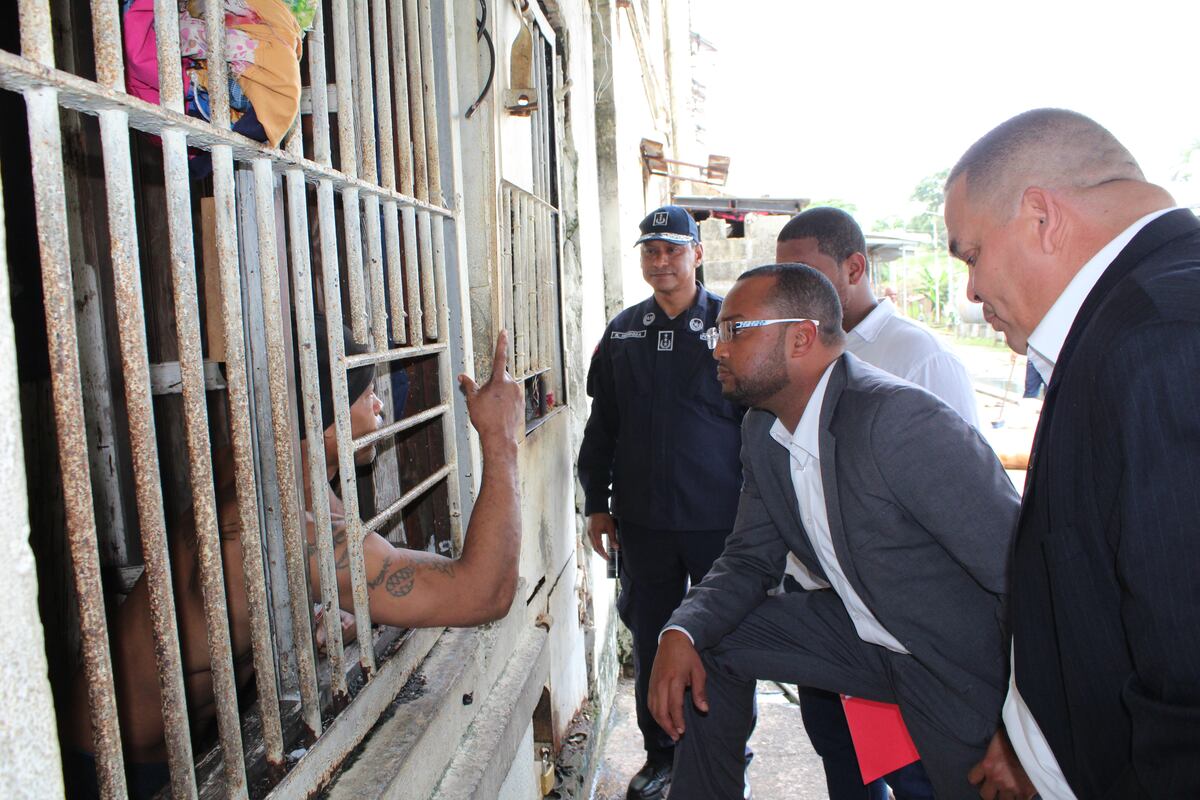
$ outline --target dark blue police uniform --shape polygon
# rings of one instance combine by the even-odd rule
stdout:
[[[711,350],[700,335],[715,324],[723,300],[698,284],[694,305],[671,320],[652,297],[619,313],[609,324],[592,358],[586,387],[593,402],[578,460],[578,471],[585,495],[585,514],[611,511],[619,526],[621,594],[617,610],[633,635],[638,720],[650,758],[670,758],[674,745],[653,719],[646,705],[650,673],[661,629],[684,596],[689,581],[697,583],[720,554],[735,519],[741,483],[740,425],[744,410],[723,399]]]

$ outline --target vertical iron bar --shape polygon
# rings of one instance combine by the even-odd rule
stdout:
[[[360,176],[370,183],[377,183],[375,124],[375,111],[373,107],[374,89],[371,70],[371,44],[369,11],[367,0],[357,0],[354,4],[355,14],[352,21],[353,39],[353,48],[357,73],[355,84],[355,96],[358,111],[357,116],[359,142]]]
[[[436,292],[430,212],[423,210],[417,210],[417,218],[419,234],[418,241],[420,264],[420,285],[422,300],[424,333],[427,338],[436,341],[439,336],[438,325],[439,317],[436,305]]]
[[[501,216],[500,225],[501,247],[501,278],[498,292],[502,300],[503,328],[508,331],[515,346],[510,347],[508,357],[508,371],[517,376],[514,319],[513,309],[514,287],[513,263],[514,251],[513,218],[513,191],[508,185],[501,185]]]
[[[383,350],[388,348],[387,329],[386,292],[384,281],[384,274],[380,219],[380,205],[378,195],[368,194],[364,199],[364,209],[366,220],[367,252],[371,285],[371,329],[375,349]]]
[[[204,6],[207,40],[207,86],[210,108],[210,121],[212,125],[223,130],[230,127],[231,121],[229,104],[228,69],[226,60],[225,23],[225,0],[205,0]]]
[[[396,144],[395,151],[398,170],[398,191],[411,197],[414,192],[412,152],[412,136],[409,105],[405,26],[403,15],[403,0],[388,0],[391,25],[391,40],[392,86],[395,93],[394,107],[395,121],[394,132]]]
[[[386,0],[372,0],[371,9],[371,22],[375,70],[375,92],[376,118],[379,130],[380,169],[381,183],[385,188],[392,190],[396,189],[395,161],[395,144],[393,130],[393,112],[392,107],[390,58],[388,40]]]
[[[245,580],[256,682],[267,760],[275,768],[283,766],[283,745],[276,663],[271,635],[263,551],[257,502],[257,486],[250,420],[249,391],[243,326],[232,149],[219,145],[212,150],[216,239],[224,326],[226,373],[230,428]]]
[[[312,112],[314,161],[324,166],[331,166],[331,147],[329,131],[329,112],[327,66],[325,59],[325,35],[323,5],[322,0],[315,10],[312,29],[307,36],[308,41],[306,49],[309,61],[310,97]]]
[[[392,338],[399,345],[407,344],[408,339],[404,307],[403,280],[399,215],[398,204],[394,201],[384,201],[384,231],[387,259],[387,280],[390,304]]]
[[[421,303],[421,292],[420,259],[418,252],[416,210],[411,206],[404,206],[401,210],[404,256],[403,261],[405,282],[407,286],[408,334],[409,343],[419,345],[424,341],[423,326],[423,311]]]
[[[430,0],[419,0],[418,25],[421,40],[420,69],[422,81],[423,114],[425,127],[426,164],[429,186],[429,201],[440,206],[447,205],[442,195],[437,111],[436,100],[435,73],[433,62],[433,54]]]
[[[139,258],[127,113],[123,111],[101,111],[99,117],[102,144],[117,321],[137,505],[152,625],[154,631],[165,739],[173,797],[196,797],[192,752],[169,557],[150,384],[144,308]]]
[[[286,176],[288,200],[293,287],[300,372],[299,381],[305,433],[308,477],[324,619],[327,652],[330,658],[330,680],[336,708],[349,700],[344,665],[344,649],[340,621],[340,605],[336,571],[323,434],[314,320],[306,188],[302,170],[289,170]]]
[[[332,8],[338,115],[339,147],[339,170],[351,177],[358,177],[357,143],[355,138],[354,67],[350,41],[350,18],[346,0],[333,0]],[[366,341],[367,327],[361,254],[358,233],[360,223],[358,218],[357,189],[346,191],[343,196],[344,223],[347,252],[347,279],[350,310],[350,325],[354,339],[359,342]]]
[[[321,733],[322,728],[313,643],[313,632],[306,564],[303,557],[306,525],[303,508],[297,495],[294,469],[296,461],[291,445],[293,433],[290,429],[286,352],[282,323],[279,271],[277,259],[275,207],[271,161],[257,158],[253,163],[255,208],[259,237],[259,250],[272,422],[278,472],[278,484],[287,566],[289,600],[293,625],[303,717],[310,736],[314,739]]]
[[[99,565],[96,523],[93,512],[78,351],[65,198],[60,119],[57,90],[46,88],[25,91],[35,209],[46,319],[52,391],[71,565],[79,604],[81,652],[87,688],[99,787],[106,798],[124,797],[127,792]],[[46,0],[20,0],[18,9],[22,56],[51,68],[55,66],[49,6]]]
[[[97,82],[107,88],[117,91],[125,91],[124,65],[122,50],[122,41],[118,5],[104,0],[91,0],[91,8],[94,52]]]
[[[154,23],[157,51],[159,82],[160,106],[183,114],[184,104],[182,82],[177,0],[154,0]]]
[[[514,225],[514,281],[513,285],[514,339],[516,358],[516,374],[518,381],[528,375],[528,326],[526,272],[527,255],[526,248],[526,216],[527,204],[523,192],[513,192]]]
[[[225,594],[220,532],[218,528],[208,428],[189,187],[186,138],[181,130],[166,130],[163,135],[164,172],[173,290],[184,409],[184,414],[198,558],[218,726],[228,794],[233,797],[247,797],[247,789]]]
[[[97,533],[93,511],[77,339],[64,190],[61,134],[57,90],[47,88],[26,90],[34,194],[48,338],[51,380],[68,541],[79,608],[81,647],[96,754],[97,779],[105,797],[124,797],[126,788],[98,556]],[[49,11],[42,3],[22,2],[20,23],[24,40],[27,26],[45,26],[45,39],[49,38]],[[52,66],[52,45],[24,49],[26,57],[32,57],[29,50],[50,54]]]
[[[429,201],[429,182],[427,164],[425,109],[423,94],[422,60],[419,27],[418,0],[405,0],[405,34],[407,61],[407,75],[414,169],[414,193],[416,198],[422,201]],[[436,331],[437,320],[435,315],[431,323]],[[435,333],[430,338],[437,338]]]

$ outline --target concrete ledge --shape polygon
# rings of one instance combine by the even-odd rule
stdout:
[[[517,752],[543,688],[549,676],[548,632],[536,627],[527,629],[506,667],[461,743],[435,794],[433,800],[464,800],[468,799],[495,800],[515,760],[522,756]]]
[[[385,797],[424,798],[430,796],[453,757],[464,734],[488,699],[501,690],[495,683],[526,628],[524,605],[515,603],[507,618],[480,628],[447,630],[383,714],[358,749],[348,757],[325,795],[330,798],[378,798]]]

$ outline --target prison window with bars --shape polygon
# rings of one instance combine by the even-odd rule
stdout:
[[[127,94],[119,2],[22,0],[4,11],[0,66],[4,124],[0,152],[7,216],[0,268],[13,278],[33,533],[53,690],[63,727],[86,718],[102,797],[125,797],[129,732],[121,728],[110,626],[133,585],[148,592],[170,793],[176,797],[291,795],[320,786],[369,729],[436,639],[436,632],[372,627],[361,541],[373,529],[395,543],[453,555],[461,549],[461,512],[450,340],[461,309],[447,287],[456,217],[447,200],[452,154],[446,144],[446,4],[440,0],[330,0],[320,4],[303,40],[301,116],[276,149],[231,132],[223,0],[192,2],[203,11],[208,51],[209,120],[184,115],[177,0],[153,2],[159,97],[157,106]],[[299,446],[322,440],[314,314],[326,316],[338,470],[358,640],[344,643],[340,626],[326,621],[324,647],[315,647],[314,604],[336,617],[335,532],[328,493],[316,490],[306,504],[302,475],[315,487],[328,483],[323,448]],[[191,727],[188,711],[190,645],[177,623],[179,530],[191,530],[215,712],[212,732]],[[557,194],[545,184],[510,201],[542,232],[526,244],[524,222],[509,235],[533,249],[521,277],[557,294]],[[384,406],[384,427],[355,437],[350,423],[347,371],[369,363],[377,368],[374,387]],[[561,352],[560,340],[527,347],[518,373],[535,377]],[[314,524],[320,590],[308,582],[305,525]],[[199,152],[211,159],[211,176],[192,180],[188,160]],[[541,292],[527,301],[526,337],[536,337]],[[248,630],[230,632],[230,607],[244,602]],[[355,467],[355,453],[370,445],[380,449],[371,467]],[[343,321],[364,352],[345,353]],[[231,552],[241,563],[230,580]]]

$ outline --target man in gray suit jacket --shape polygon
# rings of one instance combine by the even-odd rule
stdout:
[[[998,724],[1007,678],[1005,607],[1009,550],[1018,507],[1017,495],[987,443],[960,416],[934,396],[845,354],[839,299],[830,282],[809,266],[791,264],[760,267],[743,274],[728,296],[711,339],[725,397],[753,408],[743,423],[743,486],[735,528],[707,577],[693,588],[664,631],[651,679],[650,706],[662,728],[677,739],[674,791],[687,799],[739,797],[755,679],[790,682],[898,705],[939,797],[972,797],[967,771],[981,758]],[[789,550],[833,589],[767,596],[779,584]]]

